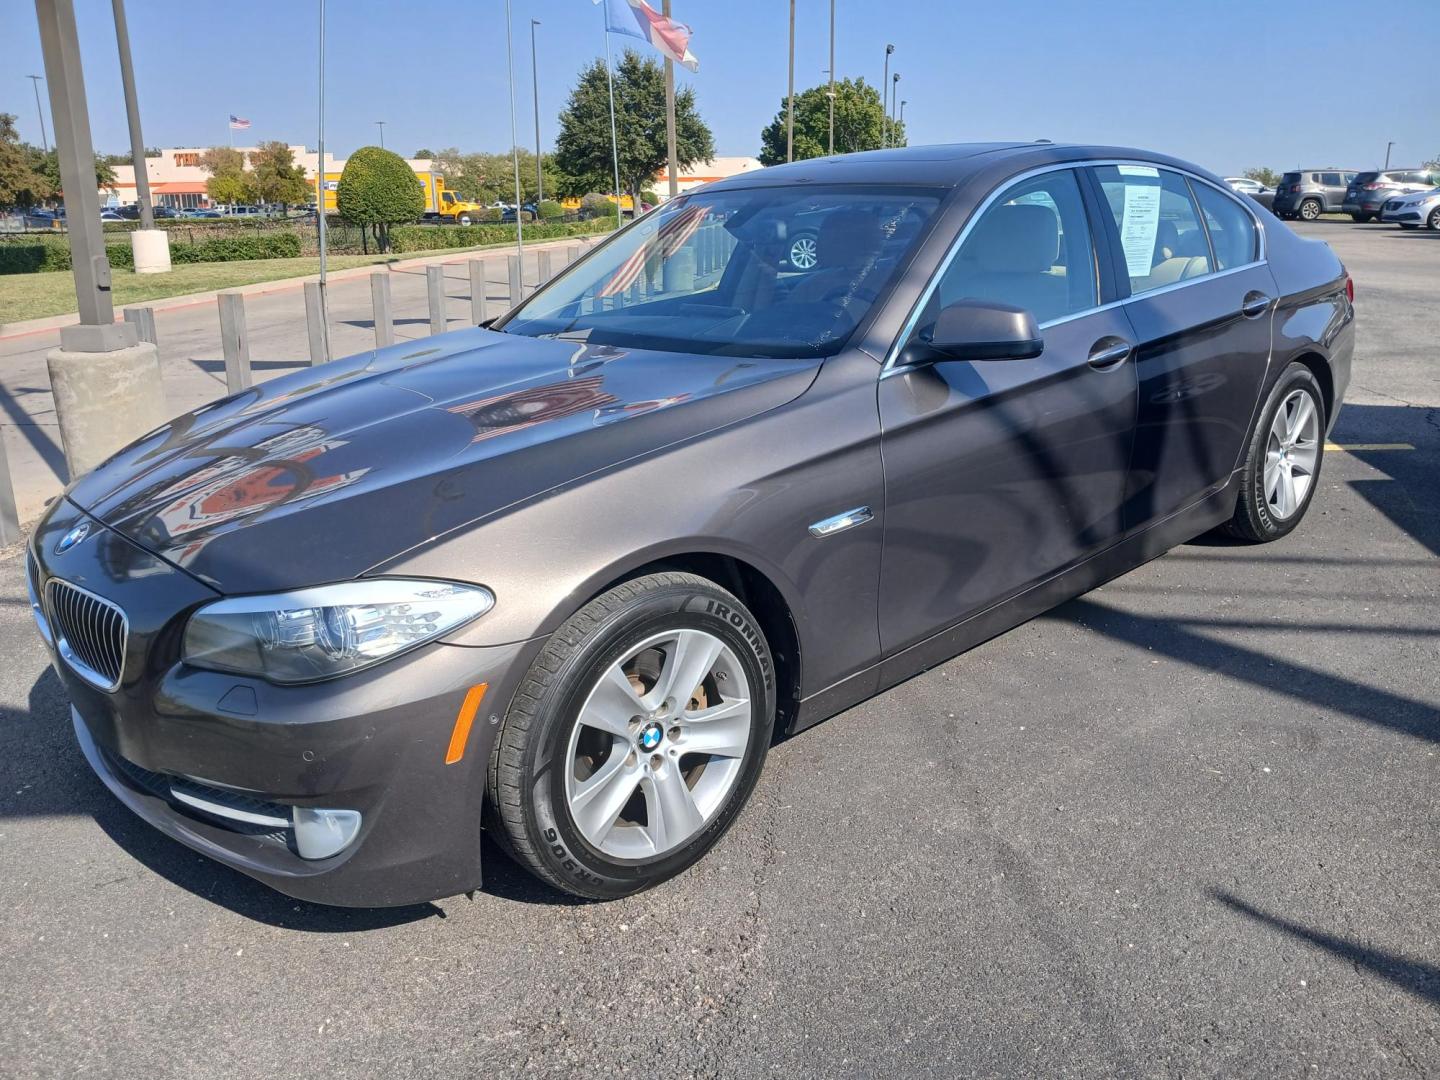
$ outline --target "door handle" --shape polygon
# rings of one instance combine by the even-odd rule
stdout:
[[[1131,355],[1133,347],[1128,341],[1115,337],[1105,337],[1097,341],[1092,347],[1087,360],[1091,367],[1100,370],[1106,370],[1119,365]]]
[[[1247,318],[1258,318],[1267,312],[1272,302],[1272,298],[1258,291],[1253,291],[1246,294],[1241,306],[1241,313]]]

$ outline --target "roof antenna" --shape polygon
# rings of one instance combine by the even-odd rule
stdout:
[[[1046,138],[1041,138],[1033,141],[1038,144],[1053,144],[1053,140]]]

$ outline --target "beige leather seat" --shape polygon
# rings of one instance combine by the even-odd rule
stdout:
[[[1024,307],[1041,323],[1065,314],[1068,309],[1068,285],[1065,277],[1052,272],[1059,255],[1058,219],[1049,206],[1018,204],[994,207],[984,216],[966,241],[955,267],[943,279],[939,290],[942,307],[964,298],[987,299]]]

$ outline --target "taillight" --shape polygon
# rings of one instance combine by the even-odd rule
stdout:
[[[1353,280],[1347,272],[1345,285],[1347,300],[1353,303],[1355,290]]]
[[[1365,184],[1365,190],[1373,191],[1381,189],[1383,185],[1376,183]]]

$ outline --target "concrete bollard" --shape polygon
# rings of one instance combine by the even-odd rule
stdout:
[[[165,403],[157,347],[137,339],[133,345],[102,353],[57,349],[47,353],[47,363],[65,457],[71,479],[79,477],[135,439],[163,425],[172,413]]]
[[[478,259],[472,259],[467,261],[470,283],[472,321],[479,326],[488,320],[487,276],[485,263]]]
[[[148,274],[169,272],[172,268],[168,232],[162,229],[153,229],[149,230],[137,229],[130,234],[134,269],[137,274]]]
[[[146,306],[125,308],[123,312],[124,321],[135,325],[140,340],[158,346],[158,339],[153,308]]]
[[[583,248],[579,245],[572,245],[567,248],[566,259],[566,264],[567,268],[580,260],[583,255]]]
[[[326,300],[323,287],[318,280],[304,283],[304,295],[311,366],[325,363],[331,360],[326,309]]]
[[[440,265],[431,265],[426,267],[426,281],[430,331],[431,335],[443,334],[446,330],[444,268]]]
[[[18,542],[21,538],[16,499],[3,434],[0,432],[0,546],[6,546]]]
[[[522,274],[522,267],[519,255],[510,255],[507,260],[509,295],[509,307],[514,309],[524,298]]]
[[[252,377],[243,294],[233,289],[217,293],[225,371],[227,394],[236,394],[252,385]]]
[[[539,249],[537,253],[537,260],[538,274],[537,287],[542,286],[549,281],[552,276],[551,259],[551,252],[547,249]]]
[[[378,349],[394,344],[391,290],[391,285],[388,271],[377,271],[371,273],[371,289],[375,342]]]

